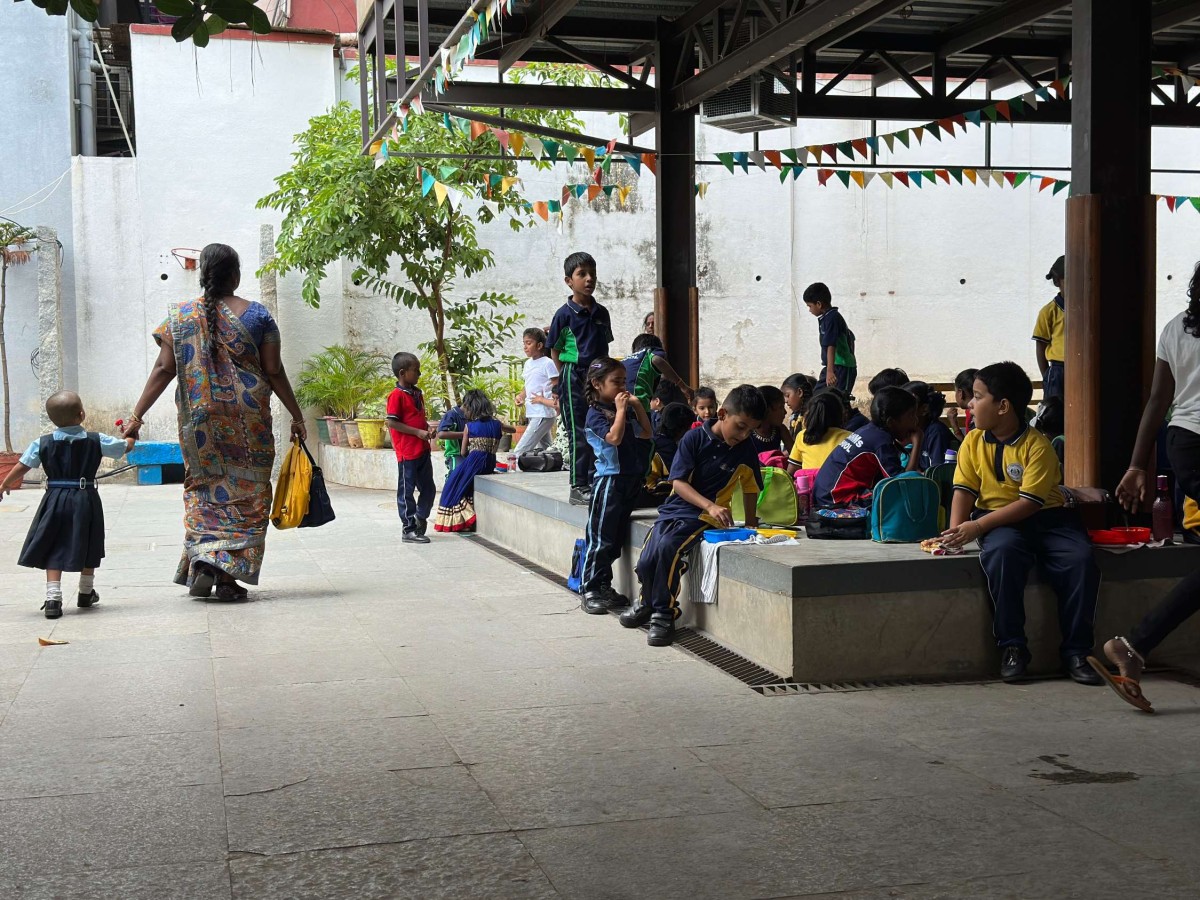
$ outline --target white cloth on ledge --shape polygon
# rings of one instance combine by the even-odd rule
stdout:
[[[689,567],[689,598],[692,603],[711,605],[717,605],[719,571],[719,552],[721,548],[727,546],[757,544],[768,545],[792,545],[802,543],[798,540],[780,535],[768,538],[759,535],[744,540],[713,543],[702,540],[693,552]]]

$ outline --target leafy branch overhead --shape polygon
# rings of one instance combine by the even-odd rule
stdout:
[[[248,0],[155,0],[154,5],[160,13],[177,18],[171,29],[172,36],[178,43],[190,39],[199,47],[206,47],[211,37],[221,33],[230,25],[244,25],[260,35],[271,32],[271,23],[266,13]],[[32,0],[33,4],[52,15],[65,15],[69,8],[85,21],[96,22],[100,6],[93,0]]]

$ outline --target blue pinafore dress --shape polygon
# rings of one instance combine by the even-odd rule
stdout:
[[[25,567],[73,572],[98,567],[105,553],[103,507],[94,481],[102,458],[99,435],[90,431],[84,440],[54,441],[51,435],[44,435],[39,442],[40,464],[46,476],[47,488],[29,531],[19,558],[19,564]]]

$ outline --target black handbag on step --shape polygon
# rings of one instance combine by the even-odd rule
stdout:
[[[308,510],[298,527],[303,528],[319,527],[332,521],[336,518],[324,480],[322,470],[316,463],[305,444],[301,441],[301,446],[312,464],[312,477]]]
[[[517,460],[520,471],[527,472],[556,472],[563,469],[563,458],[561,453],[553,448],[543,451],[526,452],[520,455]]]

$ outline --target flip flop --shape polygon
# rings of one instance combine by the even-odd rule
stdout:
[[[1094,657],[1088,656],[1087,661],[1096,672],[1110,687],[1119,696],[1126,702],[1144,712],[1153,713],[1153,707],[1141,692],[1140,683],[1136,680],[1124,676],[1111,674],[1103,663]],[[1127,687],[1131,687],[1137,691],[1136,695],[1129,691]]]

